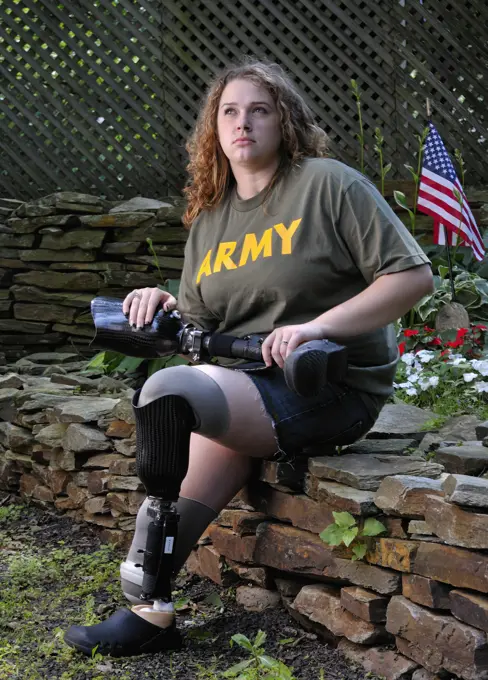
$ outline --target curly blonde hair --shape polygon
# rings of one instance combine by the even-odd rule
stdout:
[[[211,210],[219,204],[226,194],[233,181],[233,174],[229,163],[220,146],[217,130],[217,113],[222,92],[228,83],[237,79],[248,79],[256,85],[265,87],[274,99],[279,113],[282,133],[281,156],[278,168],[269,186],[269,192],[280,178],[294,165],[307,157],[325,157],[327,150],[327,134],[316,125],[311,111],[286,73],[278,64],[246,59],[243,62],[230,66],[216,76],[210,84],[194,130],[186,146],[189,156],[189,162],[187,166],[189,181],[184,190],[187,198],[187,207],[182,221],[188,229],[202,210]]]

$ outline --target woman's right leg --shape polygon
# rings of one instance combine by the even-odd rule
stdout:
[[[188,394],[188,401],[180,396],[174,397],[174,392],[162,380],[160,396],[158,390],[147,396],[142,406],[136,405],[136,417],[138,436],[138,463],[143,465],[146,487],[171,489],[168,493],[174,493],[177,488],[200,507],[206,504],[216,515],[246,482],[252,467],[251,457],[269,457],[276,449],[273,425],[263,406],[258,390],[245,374],[214,366],[201,367],[202,373],[197,379],[200,367],[178,372],[178,378],[183,377],[200,385],[206,380],[209,392],[217,388],[224,397],[228,408],[225,414],[225,426],[218,433],[219,420],[214,418],[207,402],[201,408],[210,414],[207,421],[199,417],[199,411],[194,404],[199,387]],[[119,656],[173,649],[179,644],[174,618],[168,609],[151,608],[147,603],[138,605],[131,610],[119,610],[105,621],[94,626],[71,626],[64,638],[66,642],[88,655],[96,645],[100,652]],[[199,524],[196,532],[190,517],[186,517],[185,526],[196,533],[186,539],[183,533],[177,537],[176,544],[184,541],[188,553],[206,526]],[[183,445],[187,440],[190,445],[185,451],[189,461],[185,463],[186,477],[176,484],[178,470],[182,470],[185,452]],[[195,433],[188,436],[192,421],[203,431],[214,434],[212,438]],[[161,502],[173,496],[154,491]],[[188,406],[195,410],[195,419],[189,417]],[[141,528],[141,543],[146,544],[143,534],[147,533],[147,523],[145,532]],[[170,577],[170,573],[162,571],[160,575]],[[187,557],[180,553],[180,558],[183,562]],[[177,380],[174,389],[181,387]],[[206,397],[205,391],[199,396]]]
[[[174,557],[174,575],[183,566],[193,547],[209,524],[247,482],[253,466],[252,458],[271,456],[276,450],[274,431],[270,418],[266,413],[258,391],[247,375],[215,366],[193,367],[191,376],[185,371],[179,371],[182,377],[195,377],[193,371],[199,371],[199,380],[212,378],[225,396],[227,411],[226,422],[219,435],[220,442],[195,432],[191,434],[188,472],[182,484],[177,510],[180,517]],[[149,519],[147,515],[148,500],[145,500],[138,513],[135,534],[127,557],[121,566],[121,579],[123,592],[132,604],[139,604],[143,573],[140,564],[142,560],[140,551],[145,548]],[[160,371],[141,393],[139,404],[150,403],[164,388],[165,371]],[[208,433],[209,427],[203,422],[202,429]]]

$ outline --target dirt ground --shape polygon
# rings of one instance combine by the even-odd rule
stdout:
[[[71,623],[86,625],[99,622],[126,603],[120,589],[118,569],[123,553],[100,542],[96,532],[88,525],[81,525],[55,513],[32,506],[18,505],[5,495],[0,497],[0,680],[129,680],[142,678],[167,680],[221,680],[223,672],[249,656],[239,645],[230,645],[231,637],[239,632],[253,639],[260,629],[267,635],[264,645],[267,654],[286,664],[297,680],[364,680],[372,676],[351,666],[338,651],[329,647],[312,634],[303,631],[284,609],[269,610],[262,614],[248,613],[235,604],[235,588],[222,589],[207,580],[181,572],[175,584],[174,598],[178,608],[178,624],[184,635],[184,647],[177,652],[122,659],[114,659],[96,654],[90,660],[63,644],[63,633]]]

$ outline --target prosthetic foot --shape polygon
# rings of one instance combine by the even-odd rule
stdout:
[[[141,551],[143,576],[140,600],[148,602],[127,610],[119,610],[107,620],[94,626],[71,626],[65,634],[65,642],[87,655],[96,647],[99,653],[117,656],[128,656],[181,647],[181,641],[174,622],[174,611],[171,599],[171,579],[173,572],[174,553],[177,534],[178,516],[175,503],[179,495],[181,484],[188,470],[190,434],[195,423],[193,411],[187,401],[182,397],[170,395],[161,397],[141,407],[137,407],[138,394],[135,394],[135,403],[137,447],[136,458],[137,473],[148,493],[148,503],[147,512],[150,519],[147,529],[146,547]]]

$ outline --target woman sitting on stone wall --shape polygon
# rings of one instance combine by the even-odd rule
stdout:
[[[262,348],[266,366],[259,371],[243,364],[177,366],[154,373],[134,397],[137,437],[137,469],[149,495],[139,510],[133,543],[121,570],[123,591],[135,607],[121,610],[97,626],[72,626],[64,636],[67,643],[90,655],[92,649],[119,656],[173,649],[180,645],[171,599],[171,575],[179,570],[206,527],[246,483],[257,458],[293,459],[311,444],[350,444],[370,429],[391,391],[399,352],[391,322],[403,315],[433,287],[428,258],[373,185],[360,173],[326,156],[326,134],[314,124],[311,112],[283,70],[277,65],[248,61],[225,70],[212,82],[188,148],[190,157],[185,222],[190,229],[178,301],[155,287],[132,291],[123,303],[131,323],[141,328],[151,320],[158,306],[176,307],[197,327],[243,337],[251,332],[267,336]],[[304,342],[328,338],[348,347],[349,367],[345,381],[328,385],[315,397],[301,397],[287,388],[282,370],[285,359]],[[174,540],[177,514],[179,518],[178,537]]]

